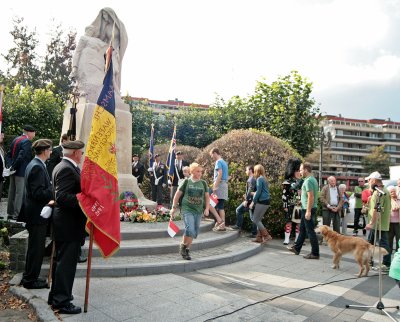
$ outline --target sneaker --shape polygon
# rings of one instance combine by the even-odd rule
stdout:
[[[314,255],[310,253],[310,254],[303,256],[303,258],[308,259],[319,259],[320,257],[316,255]]]
[[[356,231],[354,232],[353,232],[352,236],[356,237],[358,234],[358,232]]]
[[[235,225],[231,226],[228,228],[231,230],[240,230],[241,228],[239,226]]]
[[[184,259],[188,260],[191,260],[190,251],[187,247],[185,250],[186,254],[186,258]]]
[[[299,252],[293,247],[295,246],[293,246],[287,247],[288,250],[296,255],[299,255]]]
[[[383,264],[381,264],[381,270],[384,274],[385,273],[389,272],[390,268]],[[379,265],[377,266],[372,267],[373,270],[378,271],[379,271]]]

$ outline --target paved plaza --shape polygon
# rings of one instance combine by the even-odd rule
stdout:
[[[340,270],[331,269],[331,253],[327,246],[321,246],[321,260],[307,260],[288,252],[280,240],[273,240],[264,247],[260,253],[244,260],[227,265],[184,273],[112,278],[91,278],[88,312],[73,316],[62,315],[62,319],[68,321],[249,321],[390,321],[387,317],[375,308],[378,300],[378,275],[372,270],[367,278],[355,278],[358,268],[351,255],[344,258]],[[14,286],[11,291],[29,300],[35,307],[41,320],[46,321],[58,321],[46,302],[48,290],[27,290],[19,286]],[[391,278],[383,276],[383,302],[386,307],[400,305],[400,290]],[[77,278],[74,285],[74,304],[83,307],[85,290],[85,278]],[[370,305],[373,309],[346,309],[345,304]],[[400,312],[394,309],[388,309],[394,317],[400,320]],[[305,245],[301,254],[306,254],[310,249],[309,245]],[[17,282],[20,274],[13,279]]]

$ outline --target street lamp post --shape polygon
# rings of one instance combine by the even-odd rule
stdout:
[[[320,151],[319,168],[319,186],[320,190],[322,186],[322,172],[323,158],[323,154],[324,136],[324,128],[322,125],[320,128]]]

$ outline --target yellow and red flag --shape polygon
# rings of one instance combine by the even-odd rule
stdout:
[[[81,175],[81,186],[82,192],[77,196],[81,207],[87,218],[86,230],[89,232],[93,224],[93,238],[103,256],[108,257],[112,255],[119,249],[120,241],[120,223],[116,149],[116,135],[115,102],[113,80],[112,48],[111,46],[107,52],[106,63],[106,75],[103,82],[103,87],[93,114],[91,131],[88,141],[83,165]]]

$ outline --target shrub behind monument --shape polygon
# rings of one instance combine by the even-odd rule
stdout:
[[[210,184],[213,182],[213,174],[214,162],[209,155],[209,151],[215,147],[219,148],[223,159],[229,163],[229,200],[226,207],[226,219],[228,224],[235,224],[235,209],[242,201],[242,197],[245,191],[247,177],[245,173],[245,166],[250,165],[262,164],[266,172],[266,176],[270,186],[271,198],[271,205],[263,221],[274,236],[281,234],[285,223],[281,199],[283,178],[287,162],[291,158],[301,158],[299,154],[284,141],[272,136],[268,133],[250,129],[251,130],[235,130],[228,133],[205,148],[195,161],[205,167],[204,179]],[[249,228],[251,223],[247,214],[244,227]]]

